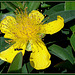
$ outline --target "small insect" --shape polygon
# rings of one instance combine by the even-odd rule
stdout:
[[[24,49],[19,49],[18,48],[14,49],[16,51],[19,50],[17,51],[22,50]]]

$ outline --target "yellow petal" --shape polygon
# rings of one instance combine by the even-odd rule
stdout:
[[[42,41],[40,40],[36,41],[30,41],[32,50],[32,52],[30,56],[30,62],[31,66],[38,70],[43,69],[44,69],[50,66],[51,62],[50,58],[51,56],[48,51],[46,47]]]
[[[18,47],[18,43],[16,43],[10,47],[6,50],[1,52],[0,55],[0,59],[1,59],[10,63],[12,63],[13,60],[16,55],[20,52],[22,52],[23,56],[24,55],[26,46],[26,44],[21,44],[21,47],[20,48],[24,50],[14,50]]]
[[[14,17],[10,16],[8,16],[4,18],[1,22],[1,31],[4,33],[11,33],[11,31],[14,31],[10,29],[12,28],[15,23],[16,26],[16,21]]]
[[[44,18],[43,14],[36,10],[33,10],[29,15],[29,17],[33,19],[33,17],[36,22],[36,24],[42,23],[41,22]]]
[[[57,16],[57,20],[50,22],[41,26],[41,28],[40,33],[51,34],[53,34],[61,30],[64,26],[64,20],[61,16]]]
[[[0,24],[0,31],[1,29],[1,22]]]
[[[13,34],[7,34],[7,32],[4,36],[4,38],[14,39],[15,38]]]

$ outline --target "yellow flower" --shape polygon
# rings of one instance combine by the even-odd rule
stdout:
[[[39,33],[49,34],[53,34],[59,31],[63,28],[64,24],[64,20],[61,16],[57,16],[57,20],[50,22],[46,24],[43,24],[42,21],[44,19],[44,15],[38,11],[37,10],[33,10],[30,14],[29,12],[29,16],[25,10],[24,14],[23,12],[19,12],[19,14],[17,14],[16,18],[12,17],[13,16],[8,16],[1,21],[1,32],[4,33],[5,33],[4,38],[8,38],[13,40],[14,42],[15,40],[15,44],[14,44],[10,47],[4,51],[3,50],[0,54],[0,57],[1,59],[10,63],[12,63],[13,60],[17,53],[22,52],[23,56],[25,54],[25,50],[26,48],[27,42],[30,42],[32,50],[32,52],[30,56],[30,62],[31,66],[38,70],[43,69],[44,69],[50,66],[51,62],[50,58],[51,56],[42,40],[41,39],[39,35]],[[16,49],[22,49],[20,50],[14,50]]]

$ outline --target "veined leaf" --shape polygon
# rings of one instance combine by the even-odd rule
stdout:
[[[4,51],[5,50],[15,43],[16,42],[11,41],[13,42],[10,42],[10,45],[8,41],[8,43],[4,42],[7,40],[3,37],[0,37],[0,52]],[[8,40],[10,40],[9,38]]]
[[[6,7],[4,3],[5,2],[1,2],[1,10],[6,9]]]
[[[70,37],[70,42],[73,49],[75,52],[75,34],[72,34],[71,39]]]
[[[71,58],[71,55],[65,50],[63,50],[65,49],[57,45],[53,44],[52,46],[48,47],[49,51],[53,54],[57,56],[63,60],[69,60],[73,65],[74,61],[72,56]]]
[[[41,8],[44,8],[49,7],[51,6],[45,3],[43,3],[42,5],[41,3]]]
[[[70,27],[71,31],[74,32],[75,32],[75,25],[74,25]]]
[[[70,2],[72,1],[68,2],[65,2],[65,10],[75,10],[75,2]]]
[[[59,15],[64,18],[64,21],[65,23],[73,19],[75,19],[75,10],[69,10],[67,11],[63,11],[57,12],[48,16],[48,17],[43,20],[45,20],[49,17],[51,18],[49,19],[48,19],[46,23],[48,23],[48,22],[56,20],[58,15]]]
[[[19,72],[22,66],[22,56],[23,58],[22,52],[19,52],[15,57],[13,60],[13,61],[10,66],[8,72]]]
[[[60,11],[64,11],[64,3],[59,3],[61,4],[56,5],[50,9],[48,10],[44,10],[46,11],[42,14],[46,15],[44,14],[49,15],[50,15]]]
[[[33,68],[30,64],[30,62],[27,63],[27,67],[29,74],[33,69]]]
[[[31,2],[28,4],[28,11],[31,12],[33,10],[37,9],[39,7],[40,3],[41,2],[33,2],[35,1]]]
[[[22,73],[29,73],[27,71],[26,64],[24,64],[22,68]]]

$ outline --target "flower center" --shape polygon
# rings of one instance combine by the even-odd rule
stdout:
[[[30,39],[35,36],[36,36],[39,30],[38,26],[39,28],[39,25],[37,25],[34,18],[29,18],[28,16],[24,16],[22,14],[20,18],[20,15],[17,20],[17,25],[16,30],[19,31],[15,33],[19,33],[16,35],[19,37],[26,38],[30,38]],[[23,16],[23,17],[22,18],[22,16]]]

